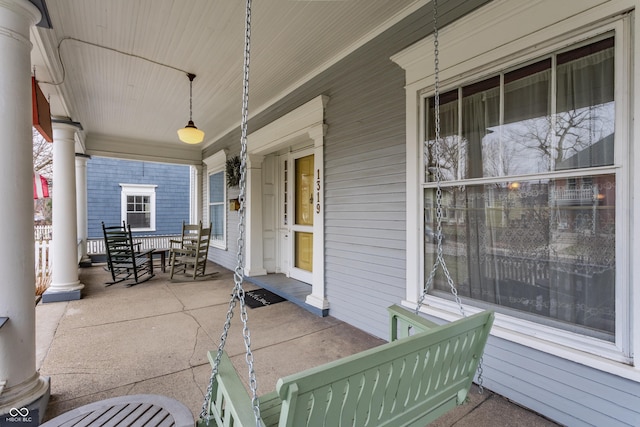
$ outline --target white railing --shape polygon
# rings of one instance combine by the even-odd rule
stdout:
[[[35,242],[35,268],[36,278],[49,275],[51,271],[52,261],[51,250],[52,244],[52,240],[42,240]]]
[[[50,225],[35,225],[34,228],[34,238],[36,241],[43,240],[50,240],[52,237],[52,225],[48,224]]]
[[[45,291],[49,285],[51,280],[52,264],[52,240],[39,240],[35,242],[35,282],[36,294],[39,295]]]
[[[140,250],[161,249],[165,249],[170,248],[170,240],[175,240],[180,238],[180,234],[175,234],[171,235],[159,235],[137,236],[133,236],[133,241],[140,244]],[[106,250],[103,237],[98,239],[87,239],[87,255],[106,254]]]

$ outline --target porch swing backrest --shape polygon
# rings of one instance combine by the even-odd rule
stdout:
[[[359,426],[424,426],[465,401],[493,322],[493,312],[487,311],[443,325],[436,325],[397,306],[389,307],[392,327],[399,326],[406,331],[411,323],[416,333],[410,336],[402,331],[392,335],[402,337],[394,341],[336,361],[279,379],[275,391],[260,397],[260,413],[265,426],[336,426],[340,425]],[[219,426],[255,426],[256,420],[246,410],[250,405],[250,399],[226,353],[222,358],[216,385],[209,407],[211,418]],[[209,356],[210,360],[216,357],[212,351]]]

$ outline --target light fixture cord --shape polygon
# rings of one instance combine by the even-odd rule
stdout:
[[[190,83],[190,97],[189,106],[190,112],[189,121],[192,122],[192,89],[193,79],[192,75],[189,75]]]

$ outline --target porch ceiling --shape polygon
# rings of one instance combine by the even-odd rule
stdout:
[[[81,139],[89,154],[109,153],[142,157],[149,149],[164,150],[166,158],[198,159],[201,149],[240,124],[241,76],[244,23],[244,1],[182,0],[48,0],[47,4],[52,29],[36,27],[32,31],[32,62],[42,89],[51,101],[52,115],[69,117],[83,125]],[[256,113],[391,25],[425,4],[427,0],[271,0],[253,2],[250,112]],[[186,72],[197,74],[193,87],[193,117],[195,124],[206,133],[203,146],[190,147],[178,141],[176,130],[187,124],[189,109],[189,85]]]

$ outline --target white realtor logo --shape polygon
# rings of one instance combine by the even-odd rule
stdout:
[[[26,417],[29,413],[29,409],[27,408],[19,408],[21,409],[15,408],[11,408],[9,412],[9,415],[12,417],[18,417],[16,416]]]

